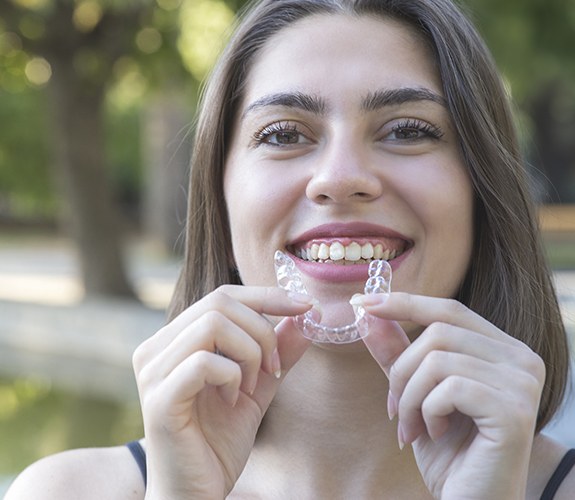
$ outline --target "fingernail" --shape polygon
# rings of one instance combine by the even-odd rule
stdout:
[[[398,423],[398,427],[397,432],[398,441],[399,449],[402,451],[405,445],[405,441],[404,434],[401,423]]]
[[[318,300],[313,297],[309,295],[304,294],[295,292],[288,292],[288,297],[294,302],[309,305],[315,305],[319,304]]]
[[[358,294],[354,295],[349,302],[352,306],[366,306],[382,304],[386,301],[388,297],[388,293],[375,293],[371,294],[363,294],[365,295]]]
[[[277,351],[277,348],[273,351],[272,356],[272,370],[276,379],[282,378],[281,377],[281,362],[278,350]]]
[[[252,384],[248,391],[250,396],[252,396],[254,393],[257,387],[258,381],[257,377]]]
[[[231,391],[228,389],[229,390],[224,389],[221,394],[231,407],[235,407],[239,399],[240,393],[240,391],[236,389]]]
[[[390,390],[388,393],[387,403],[387,407],[388,415],[390,420],[393,420],[397,414],[397,402],[394,396]]]
[[[349,301],[349,303],[353,306],[359,306],[363,304],[363,299],[364,295],[357,293],[353,295]]]

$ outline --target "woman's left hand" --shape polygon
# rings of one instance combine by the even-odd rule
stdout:
[[[390,391],[388,406],[391,416],[398,415],[398,438],[400,445],[412,443],[415,457],[425,483],[435,498],[447,499],[524,499],[527,475],[539,404],[545,376],[545,369],[541,358],[523,343],[505,333],[457,301],[398,293],[364,296],[359,299],[375,320],[364,342],[389,379]],[[398,322],[410,322],[423,327],[423,331],[412,343]]]

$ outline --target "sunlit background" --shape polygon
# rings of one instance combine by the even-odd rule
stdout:
[[[193,119],[201,84],[225,42],[242,0],[0,0],[0,494],[18,471],[42,456],[73,447],[116,445],[141,436],[142,427],[130,358],[134,347],[161,326],[178,271],[181,254],[189,155],[193,136]],[[528,158],[550,262],[554,269],[566,324],[573,335],[575,320],[575,139],[575,0],[469,0],[464,2],[491,47],[516,105],[517,122],[524,152]],[[564,423],[575,415],[572,407],[551,431],[575,446],[575,432]]]

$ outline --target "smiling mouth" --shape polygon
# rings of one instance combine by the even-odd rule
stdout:
[[[378,241],[352,240],[348,238],[343,238],[329,241],[325,240],[315,240],[302,245],[293,246],[287,249],[295,256],[305,261],[330,264],[343,265],[348,265],[365,264],[377,259],[388,261],[392,260],[398,257],[406,251],[408,247],[407,242],[395,238],[388,241]]]

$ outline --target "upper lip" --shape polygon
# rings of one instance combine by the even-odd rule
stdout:
[[[404,241],[407,246],[412,246],[412,240],[396,231],[381,225],[363,222],[342,223],[336,222],[334,223],[328,223],[320,225],[306,231],[295,238],[287,244],[287,246],[296,247],[312,240],[323,239],[352,238],[366,238],[399,239]]]

